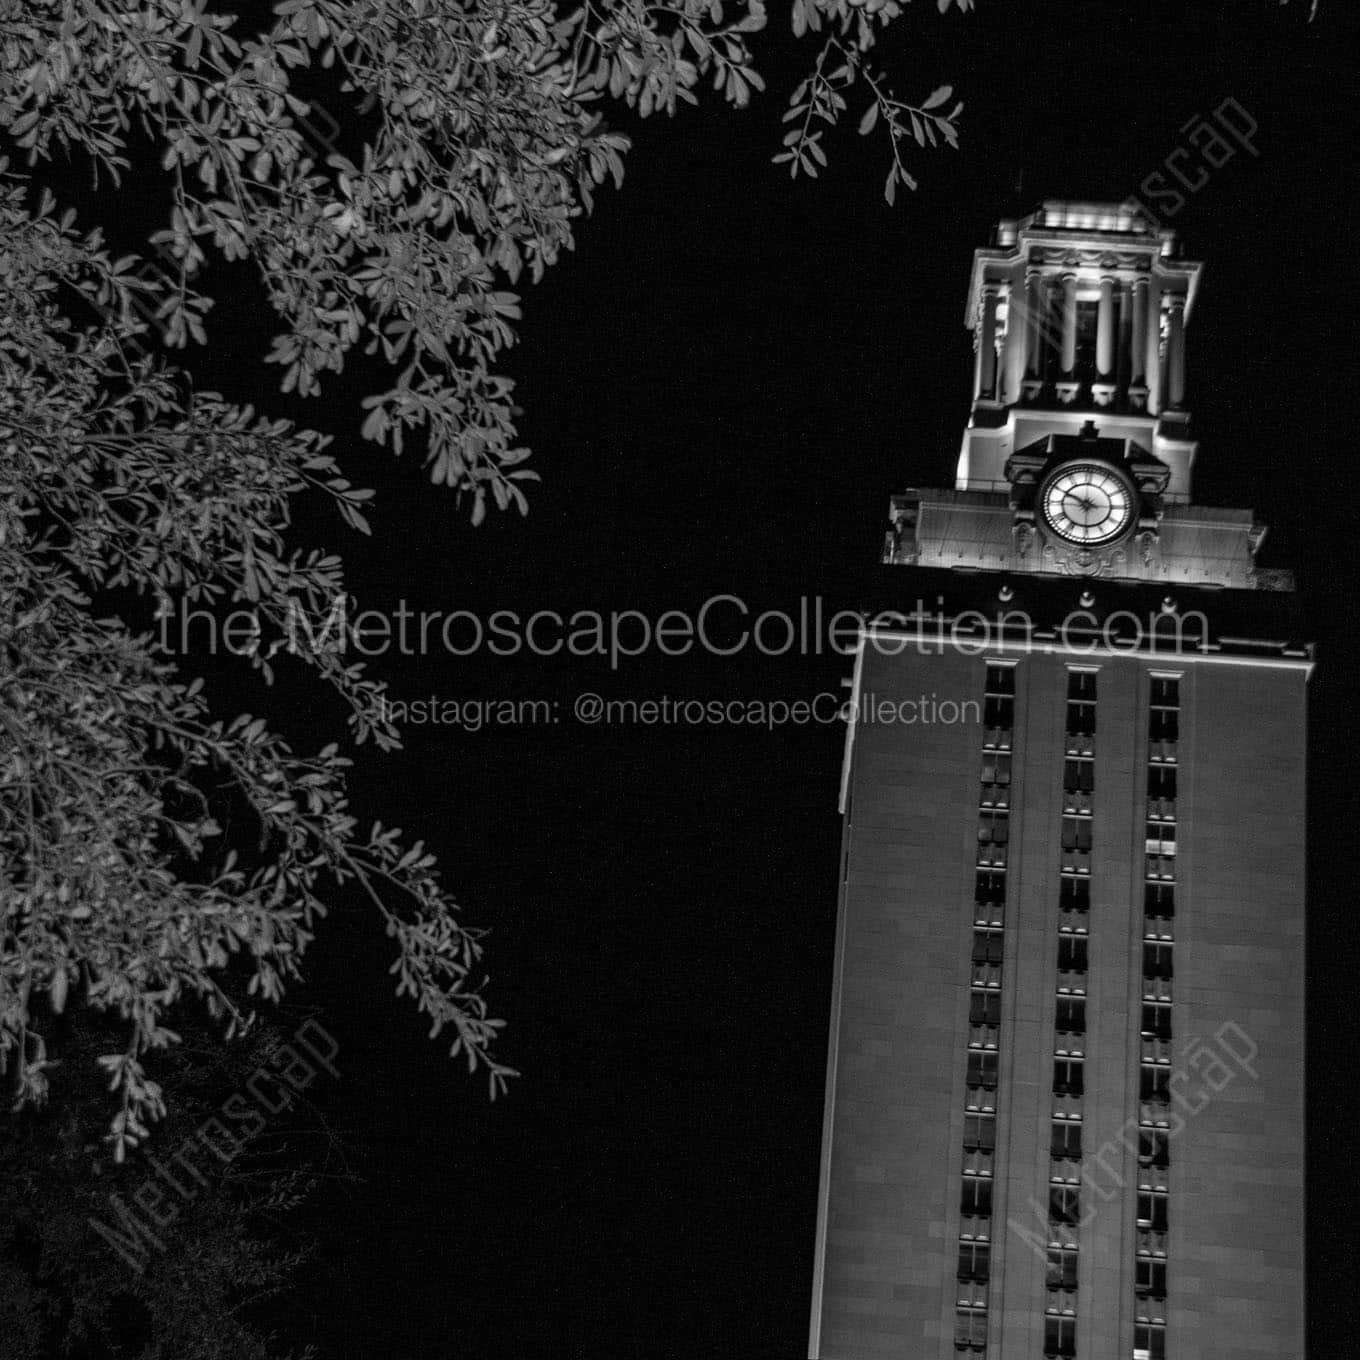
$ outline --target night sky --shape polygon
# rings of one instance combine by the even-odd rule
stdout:
[[[196,368],[206,383],[336,432],[348,475],[380,490],[371,542],[317,520],[305,532],[345,552],[366,605],[433,610],[695,610],[714,593],[796,613],[802,596],[853,608],[872,582],[890,495],[908,485],[950,485],[970,394],[972,349],[962,321],[970,258],[996,222],[1053,197],[1123,200],[1184,141],[1181,125],[1232,97],[1259,122],[1258,155],[1237,154],[1168,224],[1207,267],[1189,331],[1189,391],[1201,440],[1197,500],[1254,507],[1273,528],[1261,562],[1297,568],[1320,651],[1312,714],[1311,1054],[1312,1352],[1347,1354],[1359,1284],[1350,1183],[1336,1180],[1353,1151],[1351,1115],[1336,1099],[1353,1086],[1355,777],[1356,452],[1352,432],[1356,373],[1355,19],[1346,0],[1327,0],[1310,28],[1304,0],[1280,10],[1272,0],[984,0],[966,17],[918,0],[884,59],[904,97],[949,81],[966,102],[962,149],[915,156],[920,191],[883,204],[886,140],[833,136],[829,172],[796,184],[773,165],[784,98],[813,49],[785,32],[781,6],[757,46],[771,92],[742,114],[711,101],[670,121],[613,119],[636,138],[622,192],[603,192],[574,252],[526,297],[522,342],[507,358],[540,474],[529,517],[494,516],[477,531],[411,456],[395,462],[358,441],[358,401],[378,373],[356,369],[309,406],[272,398],[277,375],[245,359],[264,350],[268,324],[246,290],[214,314],[211,352]],[[388,941],[363,913],[336,915],[312,953],[308,994],[341,1041],[341,1079],[316,1093],[328,1116],[360,1145],[361,1186],[323,1193],[302,1218],[324,1241],[278,1321],[328,1356],[798,1359],[806,1347],[838,861],[841,727],[586,727],[570,717],[574,697],[806,700],[839,687],[842,658],[736,656],[598,661],[393,656],[379,663],[397,698],[556,700],[563,720],[549,727],[409,727],[403,753],[361,756],[353,784],[357,809],[424,837],[487,943],[493,1007],[509,1021],[501,1054],[524,1074],[494,1106],[390,989]],[[339,713],[287,679],[269,701],[280,726],[308,748],[343,736]],[[227,702],[264,708],[245,680],[218,677]],[[1340,1024],[1345,1043],[1316,1042]]]

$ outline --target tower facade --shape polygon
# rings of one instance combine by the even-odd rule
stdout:
[[[1048,202],[1028,219],[1000,223],[993,246],[976,252],[965,319],[976,345],[972,410],[952,489],[912,489],[891,501],[891,528],[859,641],[841,794],[844,834],[809,1356],[819,1360],[1089,1357],[1093,1360],[1304,1360],[1304,839],[1306,682],[1312,665],[1288,574],[1255,566],[1264,531],[1251,512],[1193,503],[1194,440],[1186,404],[1185,335],[1201,273],[1172,236],[1117,205]]]

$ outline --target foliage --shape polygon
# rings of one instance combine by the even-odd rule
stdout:
[[[600,107],[610,99],[645,117],[694,101],[704,80],[737,108],[763,87],[748,44],[766,20],[761,0],[592,0],[562,12],[547,0],[282,0],[253,32],[201,0],[0,0],[0,134],[35,166],[62,155],[117,183],[153,151],[163,172],[168,218],[152,241],[163,263],[115,252],[8,163],[0,163],[0,582],[0,1047],[23,1105],[46,1094],[49,1032],[70,996],[123,1020],[125,1042],[98,1057],[119,1103],[111,1135],[119,1156],[165,1108],[145,1058],[177,1040],[164,1016],[186,996],[236,1023],[221,977],[239,967],[252,995],[275,1002],[293,978],[335,885],[358,885],[395,941],[397,983],[496,1091],[509,1073],[490,1053],[498,1028],[480,993],[480,943],[435,875],[434,858],[390,828],[361,832],[347,807],[346,759],[334,745],[300,756],[259,717],[215,718],[204,695],[130,619],[130,600],[252,610],[265,634],[249,661],[267,682],[280,647],[347,597],[339,558],[293,545],[289,531],[295,496],[326,496],[347,525],[367,533],[367,491],[349,484],[320,436],[201,391],[161,351],[204,341],[211,300],[202,281],[210,257],[252,264],[279,326],[268,353],[285,391],[315,397],[358,347],[386,363],[391,385],[364,398],[363,436],[399,453],[415,438],[436,482],[453,488],[479,523],[489,506],[525,508],[526,451],[516,443],[512,382],[494,369],[515,337],[520,279],[537,280],[573,243],[573,225],[606,179],[620,180],[627,138],[605,126]],[[827,34],[814,74],[793,96],[802,129],[785,155],[794,173],[824,161],[821,134],[846,107],[844,91],[861,79],[873,99],[860,131],[879,119],[892,139],[892,185],[907,182],[900,143],[954,136],[945,90],[914,106],[897,101],[867,57],[898,0],[795,0],[794,29]],[[346,705],[355,740],[397,745],[378,686],[335,645],[289,647]]]
[[[784,150],[774,156],[775,163],[787,163],[792,178],[802,172],[814,178],[827,162],[823,141],[826,128],[835,128],[848,108],[846,93],[860,80],[870,95],[857,129],[863,137],[881,125],[889,135],[892,157],[883,192],[886,200],[892,206],[899,184],[913,190],[917,182],[907,169],[904,150],[909,135],[918,146],[957,145],[957,121],[964,105],[956,101],[948,112],[939,111],[952,100],[953,86],[939,86],[918,105],[895,97],[885,74],[870,62],[880,28],[900,16],[902,5],[895,0],[841,0],[831,5],[815,0],[793,0],[792,21],[796,33],[827,31],[810,74],[794,88],[783,120],[791,125],[784,136]],[[974,0],[936,0],[941,14],[954,3],[961,12],[971,10]]]
[[[74,1060],[62,1071],[62,1100],[7,1117],[0,1145],[0,1338],[4,1360],[54,1360],[58,1357],[135,1354],[146,1360],[267,1360],[278,1353],[262,1325],[262,1307],[281,1294],[311,1250],[281,1220],[324,1178],[351,1179],[332,1137],[306,1113],[277,1121],[224,1166],[194,1142],[199,1126],[269,1063],[280,1039],[278,1032],[259,1027],[242,1043],[224,1048],[195,1027],[164,1063],[173,1107],[147,1150],[195,1193],[175,1201],[176,1218],[155,1232],[163,1250],[148,1251],[139,1271],[92,1228],[94,1222],[120,1227],[110,1196],[129,1203],[151,1174],[145,1157],[112,1166],[100,1150],[107,1114],[102,1087],[86,1060],[109,1040],[88,1019],[67,1028],[62,1049]],[[189,1169],[198,1170],[205,1184],[190,1179]]]

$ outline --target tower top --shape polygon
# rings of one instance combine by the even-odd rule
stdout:
[[[976,356],[972,410],[955,480],[959,489],[990,490],[1005,482],[1005,459],[1025,444],[1054,433],[1073,433],[1094,416],[1109,436],[1134,440],[1170,466],[1169,499],[1188,500],[1194,452],[1185,387],[1185,328],[1193,308],[1202,266],[1181,256],[1175,233],[1157,225],[1134,203],[1049,200],[1027,217],[1000,221],[991,244],[974,252],[964,323],[973,331]]]
[[[1196,450],[1186,398],[1185,331],[1201,277],[1201,265],[1180,255],[1178,239],[1133,203],[1052,200],[1022,218],[1001,220],[989,245],[974,252],[965,317],[976,353],[972,402],[952,491],[913,490],[894,500],[887,561],[957,569],[1085,576],[1250,589],[1291,587],[1287,574],[1257,571],[1254,558],[1265,532],[1251,512],[1191,505],[1191,476]]]

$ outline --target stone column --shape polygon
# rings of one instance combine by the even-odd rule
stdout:
[[[1132,305],[1132,330],[1130,346],[1131,356],[1131,385],[1136,388],[1146,386],[1147,360],[1148,280],[1144,277],[1138,277],[1133,284]]]
[[[1112,377],[1114,366],[1114,300],[1115,280],[1111,277],[1102,277],[1100,283],[1100,293],[1098,314],[1096,366],[1098,378],[1107,381]]]
[[[1171,409],[1183,409],[1185,392],[1184,312],[1185,299],[1182,295],[1172,295],[1168,301],[1167,374],[1167,406]]]
[[[1062,344],[1061,367],[1063,376],[1068,377],[1074,372],[1076,363],[1077,327],[1077,280],[1075,274],[1064,274],[1062,278]]]
[[[996,392],[996,330],[998,303],[998,284],[985,282],[982,287],[981,313],[977,334],[977,351],[975,389],[975,400],[995,398]]]
[[[1160,286],[1149,280],[1145,325],[1146,359],[1144,379],[1149,389],[1147,409],[1150,414],[1159,414],[1164,404],[1164,387],[1161,370],[1161,301]]]
[[[1042,275],[1038,270],[1031,270],[1026,274],[1025,285],[1025,350],[1026,356],[1025,373],[1029,378],[1040,379],[1043,373],[1043,346],[1045,342],[1045,300]]]

